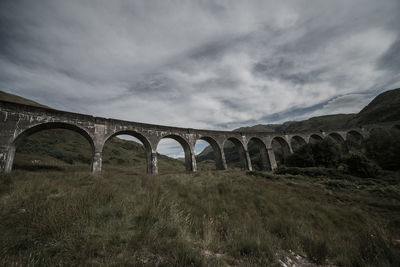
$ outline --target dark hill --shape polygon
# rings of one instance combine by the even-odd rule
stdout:
[[[390,90],[380,94],[376,97],[365,107],[358,113],[354,119],[356,120],[358,124],[368,124],[380,122],[393,121],[400,120],[400,88],[396,89]]]

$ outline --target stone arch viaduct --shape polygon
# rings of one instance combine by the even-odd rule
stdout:
[[[207,141],[212,147],[215,154],[216,168],[222,170],[227,168],[223,147],[225,142],[229,140],[235,145],[239,153],[243,170],[252,170],[251,162],[248,150],[248,143],[252,140],[257,144],[260,151],[263,170],[274,170],[277,166],[271,141],[276,140],[291,153],[293,152],[292,141],[303,143],[309,142],[311,138],[321,139],[326,136],[330,136],[339,141],[347,140],[351,134],[365,139],[373,128],[386,128],[399,127],[400,122],[396,122],[368,125],[356,128],[314,132],[286,133],[222,131],[191,129],[157,125],[103,118],[51,109],[18,104],[4,101],[0,101],[0,172],[11,172],[15,152],[18,145],[23,139],[32,134],[47,129],[67,129],[77,132],[87,139],[92,149],[92,160],[91,169],[93,173],[100,172],[102,167],[102,157],[103,147],[106,141],[115,136],[122,134],[130,135],[139,139],[143,144],[146,152],[147,168],[147,174],[158,174],[157,159],[157,145],[162,138],[172,138],[179,142],[184,150],[186,171],[197,171],[194,147],[197,140]]]

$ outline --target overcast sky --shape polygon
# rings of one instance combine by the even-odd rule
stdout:
[[[318,115],[357,112],[375,96],[383,91],[400,87],[400,0],[347,0],[325,1],[321,0],[265,1],[224,1],[112,0],[92,1],[40,0],[34,1],[0,0],[0,90],[20,95],[58,109],[127,120],[184,127],[231,130],[237,127],[304,119]],[[172,145],[167,144],[165,153],[177,156]]]

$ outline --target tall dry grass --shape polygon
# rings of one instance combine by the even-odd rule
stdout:
[[[395,266],[400,263],[399,248],[392,243],[400,238],[400,191],[398,174],[392,173],[389,178],[378,181],[355,180],[348,183],[338,179],[267,173],[246,173],[238,171],[205,171],[194,174],[183,173],[152,176],[137,174],[129,168],[111,169],[100,176],[94,177],[78,169],[74,172],[46,171],[17,171],[0,177],[0,266],[68,266],[75,265],[116,266],[217,266],[226,265],[249,266],[278,266],[278,260],[297,254],[316,264],[335,264],[345,266]]]

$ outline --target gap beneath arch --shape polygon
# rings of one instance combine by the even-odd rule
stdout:
[[[176,173],[181,172],[185,172],[185,152],[183,146],[176,140],[170,137],[165,137],[160,140],[157,146],[158,170],[159,174]]]

